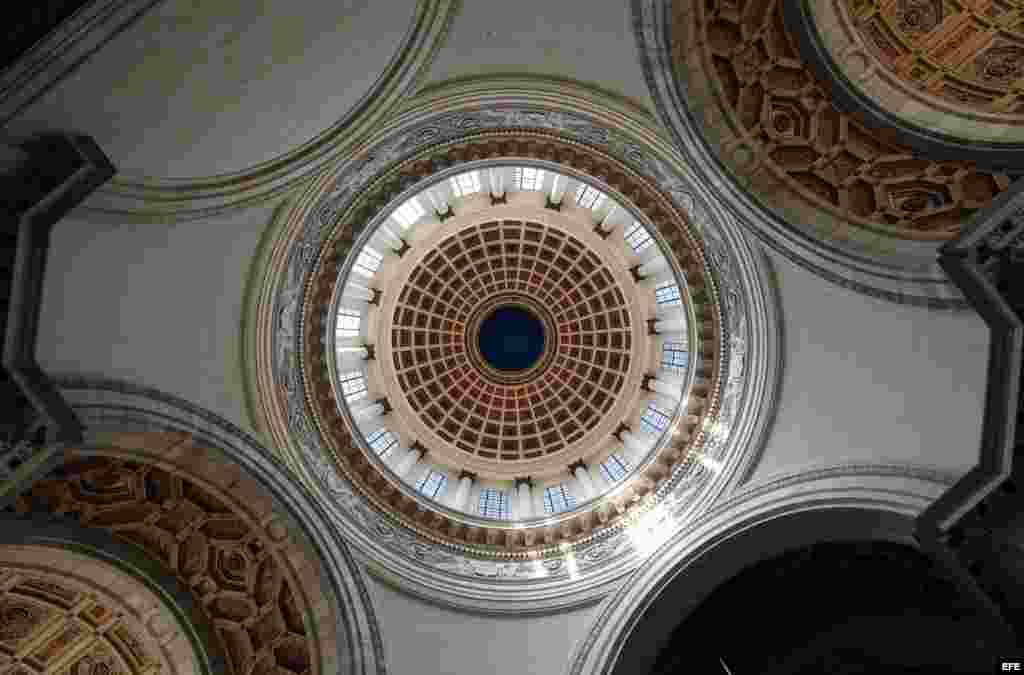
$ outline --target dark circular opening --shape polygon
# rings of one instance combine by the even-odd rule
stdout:
[[[498,307],[481,323],[478,335],[480,354],[490,367],[503,371],[520,371],[533,366],[541,356],[544,348],[544,326],[540,319],[528,310],[518,307]]]

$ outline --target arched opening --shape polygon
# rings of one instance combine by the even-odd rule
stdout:
[[[929,673],[989,672],[999,656],[1011,653],[1013,646],[928,556],[918,550],[909,534],[910,519],[896,514],[856,509],[826,509],[777,518],[745,530],[714,546],[685,566],[681,566],[645,610],[624,643],[613,673],[697,673],[797,675],[822,672]]]

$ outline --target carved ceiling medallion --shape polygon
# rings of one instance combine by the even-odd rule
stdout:
[[[703,56],[703,66],[719,85],[720,101],[738,132],[731,145],[741,143],[752,149],[755,160],[739,170],[745,174],[770,171],[791,191],[844,219],[900,239],[943,240],[956,236],[963,222],[1011,183],[1009,175],[979,170],[969,162],[932,160],[903,145],[890,134],[880,133],[832,103],[827,86],[815,80],[785,26],[782,2],[775,0],[749,0],[739,10],[730,0],[714,0],[708,3],[695,3],[694,12],[680,16],[679,22],[695,21]],[[880,2],[881,7],[855,0],[853,6],[879,20],[883,13],[891,19],[884,30],[891,32],[892,25],[901,24],[921,33],[943,21],[941,2]],[[985,68],[1009,78],[1017,66],[1013,50],[1001,50],[987,57]],[[908,62],[905,71],[912,74],[921,64]],[[678,58],[691,60],[681,44]],[[683,24],[677,30],[690,31]]]

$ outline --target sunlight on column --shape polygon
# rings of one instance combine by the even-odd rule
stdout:
[[[564,559],[568,575],[571,580],[576,580],[580,578],[579,570],[574,553],[568,544],[562,544],[561,549],[565,557]]]
[[[630,539],[638,553],[646,557],[655,551],[666,540],[666,533],[663,525],[667,514],[663,506],[659,504],[643,515],[628,530]]]

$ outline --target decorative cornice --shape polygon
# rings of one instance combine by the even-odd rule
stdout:
[[[0,72],[0,125],[4,125],[85,62],[108,42],[136,22],[139,18],[163,0],[93,0],[77,10],[9,67]]]

